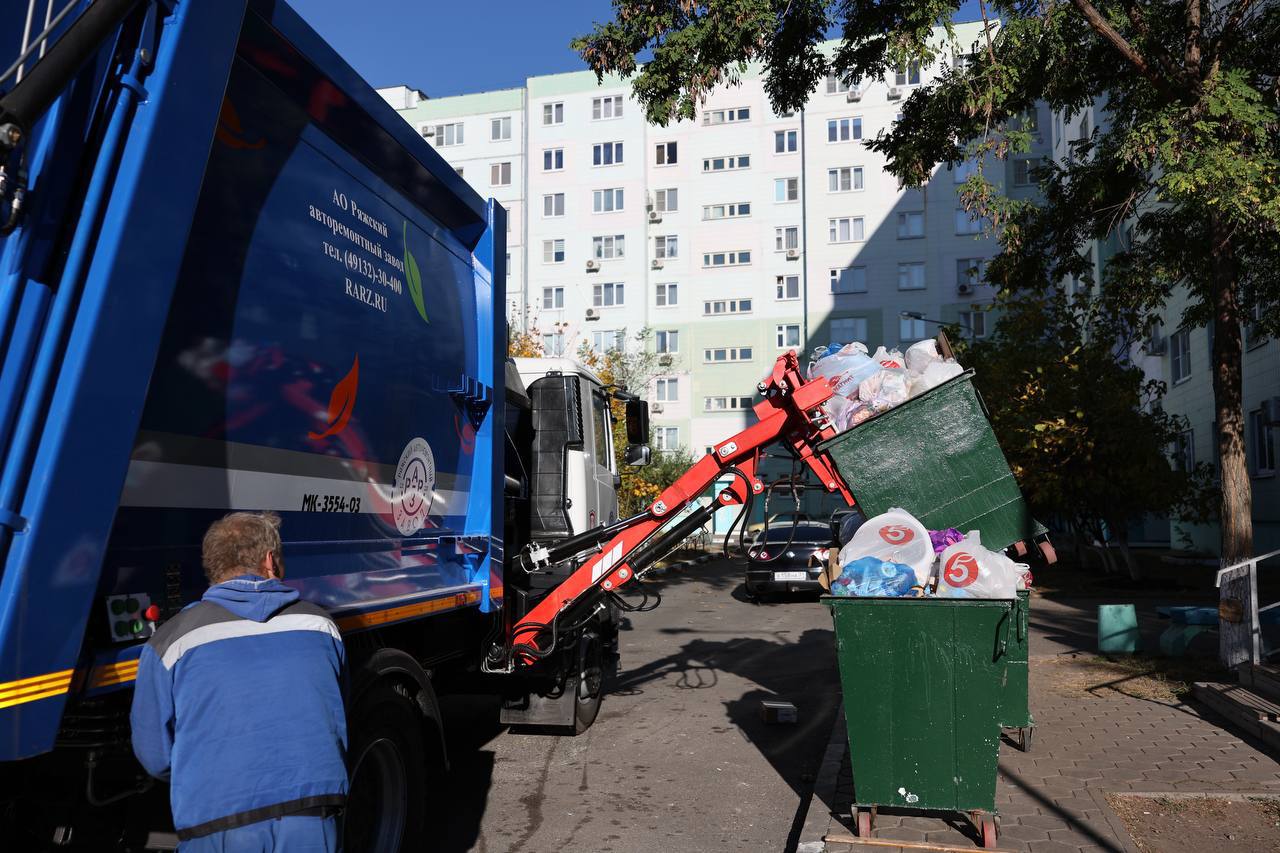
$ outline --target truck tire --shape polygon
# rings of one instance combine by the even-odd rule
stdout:
[[[575,671],[571,677],[575,691],[575,707],[574,730],[575,734],[584,733],[595,721],[598,715],[603,697],[604,669],[604,644],[599,634],[593,631],[584,631],[578,645],[578,661]]]
[[[344,849],[372,853],[406,853],[424,850],[428,814],[433,800],[428,791],[445,776],[443,755],[423,726],[439,723],[434,720],[424,720],[423,707],[415,691],[402,680],[383,679],[373,684],[360,696],[350,717],[351,726],[349,756],[351,771],[351,791],[343,821]]]

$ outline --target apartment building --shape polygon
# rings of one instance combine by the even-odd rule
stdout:
[[[626,82],[581,72],[528,77],[523,89],[405,102],[401,86],[383,93],[482,195],[495,197],[511,210],[509,307],[515,320],[540,335],[548,354],[637,345],[636,334],[648,329],[645,345],[660,354],[661,371],[648,388],[659,449],[683,446],[697,455],[746,424],[757,381],[779,353],[790,348],[806,354],[819,344],[863,340],[870,346],[904,346],[937,331],[933,321],[962,322],[977,337],[987,333],[992,292],[977,283],[976,272],[998,247],[960,207],[956,191],[973,163],[941,167],[924,189],[903,191],[865,143],[896,121],[903,100],[942,69],[912,67],[852,87],[834,77],[823,82],[800,113],[773,112],[755,67],[736,86],[715,89],[694,119],[660,127],[647,123]],[[994,164],[1008,183],[1033,191],[1025,161]],[[981,32],[981,23],[957,25],[958,44],[973,46]],[[1043,138],[1028,159],[1050,154]]]

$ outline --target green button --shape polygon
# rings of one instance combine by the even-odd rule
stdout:
[[[112,600],[110,605],[112,614],[120,615],[125,612],[125,600],[118,598]]]
[[[137,634],[142,632],[144,628],[144,624],[140,619],[136,619],[131,622],[132,633]]]
[[[122,636],[126,636],[130,634],[130,622],[127,620],[119,620],[114,623],[114,630],[116,635]]]

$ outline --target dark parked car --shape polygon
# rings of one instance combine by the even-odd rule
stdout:
[[[758,537],[748,550],[745,587],[747,594],[754,596],[795,591],[821,591],[818,579],[822,569],[821,565],[809,566],[816,551],[828,549],[836,544],[829,523],[802,522],[793,526],[790,522],[770,527],[765,538]]]

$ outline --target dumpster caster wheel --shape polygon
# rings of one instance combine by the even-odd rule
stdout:
[[[997,846],[998,829],[996,820],[993,816],[985,815],[980,818],[980,827],[982,838],[982,845],[984,849],[992,849]]]
[[[872,809],[859,809],[856,814],[857,824],[857,836],[860,838],[869,838],[873,832],[874,814]]]

